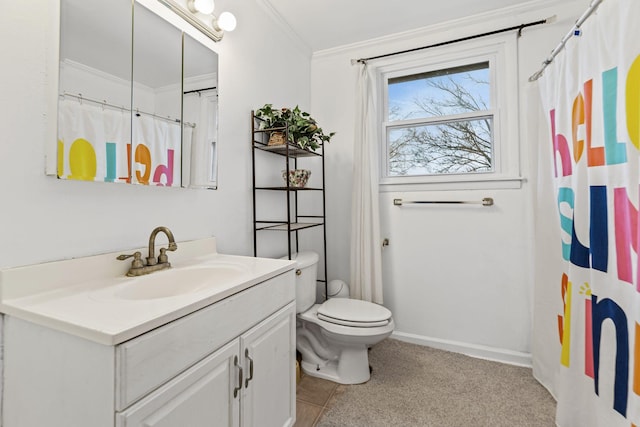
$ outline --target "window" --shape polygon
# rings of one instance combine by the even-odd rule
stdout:
[[[380,67],[384,109],[381,113],[383,149],[382,156],[382,184],[404,184],[482,181],[512,178],[518,174],[517,119],[517,90],[514,52],[511,57],[513,67],[506,67],[506,42],[494,42],[479,42],[482,46],[474,49],[457,47],[439,51],[439,55],[421,53],[422,59],[413,58],[408,62]],[[509,147],[504,141],[511,140]],[[511,121],[504,120],[508,114]],[[506,93],[512,93],[510,100]]]
[[[391,176],[479,172],[493,171],[493,144],[492,131],[493,113],[490,109],[490,97],[489,62],[467,65],[388,79],[388,107],[387,144],[389,156],[387,173]]]

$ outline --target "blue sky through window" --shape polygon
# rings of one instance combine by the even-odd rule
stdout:
[[[389,121],[397,120],[416,119],[478,111],[490,108],[489,62],[474,64],[389,79],[388,88],[389,112]],[[456,98],[453,93],[461,91],[467,92],[466,102]]]

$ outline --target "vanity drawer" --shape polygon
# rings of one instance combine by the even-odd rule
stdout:
[[[295,299],[294,272],[291,270],[245,290],[175,321],[122,344],[116,347],[116,410],[120,411],[196,363],[282,307]],[[253,311],[248,311],[247,307],[253,307]]]

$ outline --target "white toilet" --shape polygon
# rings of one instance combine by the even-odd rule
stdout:
[[[380,305],[364,301],[345,298],[331,298],[322,304],[316,304],[316,289],[318,254],[314,252],[301,252],[291,257],[297,262],[296,281],[297,329],[297,349],[302,355],[301,367],[306,374],[344,384],[356,384],[368,381],[370,377],[368,358],[368,349],[390,335],[395,327],[390,311]]]

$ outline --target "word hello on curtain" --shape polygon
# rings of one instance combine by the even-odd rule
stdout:
[[[59,104],[57,174],[59,178],[77,180],[136,183],[146,185],[171,186],[180,186],[181,144],[181,124],[160,119],[147,115],[132,115],[128,112],[71,100],[61,100]]]
[[[640,423],[640,230],[640,33],[634,17],[640,16],[638,0],[606,0],[583,27],[583,34],[573,39],[566,49],[547,70],[540,84],[542,101],[548,122],[548,143],[555,190],[561,259],[555,288],[563,310],[558,313],[536,313],[557,317],[557,330],[547,332],[555,334],[560,348],[557,422],[559,426],[634,426]]]

